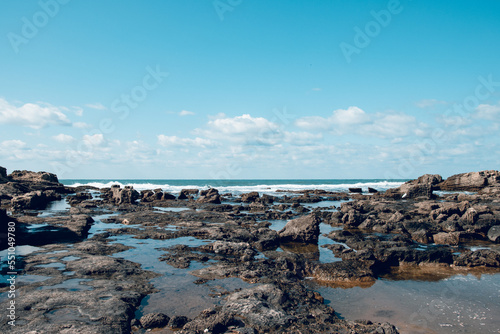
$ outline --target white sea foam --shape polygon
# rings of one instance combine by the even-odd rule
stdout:
[[[373,188],[379,191],[383,191],[400,186],[404,182],[396,181],[364,182],[332,184],[300,184],[296,183],[278,184],[239,185],[223,185],[222,183],[228,183],[228,181],[220,181],[215,180],[211,182],[208,181],[203,185],[192,183],[191,185],[187,180],[185,184],[179,185],[152,183],[118,182],[120,181],[98,182],[76,183],[68,185],[72,187],[83,186],[91,186],[99,188],[111,187],[113,185],[118,185],[121,187],[130,186],[139,191],[149,189],[156,189],[160,188],[164,191],[171,193],[177,194],[183,189],[196,189],[203,190],[211,187],[216,188],[222,193],[232,193],[236,195],[256,191],[256,192],[276,195],[276,191],[297,191],[311,189],[319,189],[327,191],[340,192],[347,192],[349,188],[361,188],[366,192],[368,187]]]

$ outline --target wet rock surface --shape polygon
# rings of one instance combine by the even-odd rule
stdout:
[[[155,189],[139,192],[132,188],[79,189],[66,198],[71,207],[55,215],[43,216],[27,205],[10,216],[0,209],[2,229],[7,221],[15,221],[25,243],[44,247],[23,257],[19,269],[23,274],[46,278],[42,280],[19,285],[18,324],[13,332],[108,333],[143,333],[148,330],[175,329],[182,333],[399,333],[392,324],[340,318],[335,311],[335,302],[328,306],[321,295],[312,289],[310,282],[335,287],[369,286],[397,269],[400,275],[412,268],[445,268],[449,276],[461,271],[496,270],[500,267],[499,237],[500,203],[497,191],[497,173],[489,171],[457,176],[448,182],[437,175],[426,175],[385,192],[369,191],[370,196],[357,191],[354,195],[316,190],[293,192],[272,196],[253,192],[236,196],[220,193],[215,187],[202,191],[185,189],[177,196]],[[121,256],[134,248],[120,242],[126,238],[138,241],[137,246],[150,240],[157,241],[158,262],[180,270],[188,270],[195,279],[193,285],[201,286],[229,278],[240,279],[251,286],[222,292],[218,302],[194,316],[169,312],[137,313],[146,297],[156,291],[151,279],[163,276]],[[9,176],[0,169],[0,180],[3,186],[18,182],[27,192],[10,194],[9,200],[2,203],[10,210],[16,205],[14,198],[36,192],[53,191],[58,178],[46,173],[17,172]],[[309,203],[350,199],[335,210],[309,207]],[[457,189],[476,189],[477,193],[434,193],[439,189],[451,189],[452,185]],[[332,258],[327,261],[320,259],[320,249],[332,252]],[[471,250],[469,246],[480,242],[484,249]],[[320,235],[320,227],[329,225],[328,233]],[[272,225],[275,220],[286,221],[278,228]],[[2,323],[0,331],[13,331]],[[318,247],[320,237],[329,242]],[[100,193],[97,200],[88,190]],[[37,191],[28,182],[37,183]],[[6,292],[9,287],[3,286],[0,291]]]

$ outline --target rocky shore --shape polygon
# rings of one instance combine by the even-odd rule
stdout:
[[[396,273],[404,279],[443,269],[451,276],[462,272],[500,272],[500,172],[484,171],[454,175],[444,181],[440,175],[425,175],[384,192],[354,189],[349,193],[338,193],[317,189],[268,195],[255,192],[234,196],[212,188],[205,190],[185,189],[176,195],[153,189],[139,192],[130,187],[93,188],[89,187],[67,187],[59,183],[56,175],[43,172],[15,171],[8,175],[5,168],[0,167],[0,225],[4,234],[10,221],[16,224],[17,246],[27,245],[39,247],[17,259],[18,272],[33,279],[17,284],[16,327],[11,327],[5,321],[0,324],[0,332],[27,333],[140,333],[153,328],[159,332],[200,333],[398,333],[398,328],[388,323],[374,323],[369,320],[342,319],[335,311],[335,302],[328,306],[321,295],[312,289],[310,282],[335,287],[369,286],[382,276]],[[192,285],[204,285],[214,280],[238,278],[252,285],[225,292],[221,301],[195,315],[160,312],[145,314],[136,313],[145,297],[157,291],[151,280],[162,275],[119,255],[132,248],[117,240],[124,238],[164,241],[159,260],[175,268],[189,271],[196,279]],[[334,253],[335,261],[320,261],[319,237],[328,238],[332,242],[322,246]],[[49,215],[40,214],[51,202],[65,200],[70,207]],[[323,201],[343,201],[338,208],[312,207],[305,205]],[[190,238],[201,241],[193,245],[167,243],[180,238]],[[97,218],[109,228],[90,232]],[[0,288],[2,304],[7,302],[8,285]],[[284,228],[272,229],[272,221],[286,221]],[[329,226],[329,232],[322,236],[320,228],[323,224]],[[6,237],[2,235],[1,249],[7,249]],[[471,250],[471,245],[480,245],[479,249]]]

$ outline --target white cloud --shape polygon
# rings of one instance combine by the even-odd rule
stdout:
[[[71,107],[60,107],[60,109],[69,112],[71,112],[78,116],[82,116],[84,111],[81,107],[75,106]]]
[[[210,120],[214,120],[228,117],[225,115],[227,114],[220,112],[222,113],[219,113],[215,115],[208,115],[208,119]]]
[[[307,116],[298,119],[295,121],[295,125],[301,128],[307,129],[310,130],[329,130],[331,129],[331,125],[328,119],[318,116]]]
[[[73,125],[73,127],[77,128],[84,129],[92,128],[92,125],[89,124],[84,122],[74,122]]]
[[[362,133],[379,137],[403,137],[411,134],[415,134],[415,131],[419,129],[415,117],[400,113],[393,113],[387,114],[381,113],[377,113],[371,123],[366,125],[361,128]]]
[[[208,139],[197,137],[193,139],[191,138],[182,138],[175,136],[157,135],[158,143],[165,147],[197,147],[204,148],[210,146],[214,146],[215,144],[214,142]]]
[[[83,141],[93,146],[98,146],[102,145],[104,141],[104,137],[103,134],[96,134],[92,135],[84,135],[83,137]]]
[[[299,127],[311,130],[333,130],[339,134],[344,133],[344,130],[349,127],[354,126],[368,122],[370,118],[363,110],[355,106],[351,106],[346,109],[338,109],[333,111],[332,115],[327,118],[316,116],[311,116],[300,118],[294,123]]]
[[[94,103],[90,104],[86,104],[86,107],[93,109],[100,110],[107,110],[107,107],[100,103]]]
[[[207,129],[196,129],[194,133],[215,140],[222,140],[234,143],[244,144],[273,145],[283,139],[283,135],[278,125],[262,117],[255,118],[246,113],[244,115],[231,118],[224,117],[211,120],[208,122]]]
[[[289,143],[292,145],[296,145],[300,146],[305,145],[312,145],[317,143],[318,141],[323,139],[323,134],[321,133],[315,133],[315,134],[307,132],[285,132],[285,139],[284,137],[285,142]]]
[[[10,150],[18,150],[23,148],[26,147],[26,143],[20,140],[5,140],[7,141],[2,141],[0,144],[0,149],[7,151]]]
[[[365,123],[369,120],[369,116],[361,109],[354,106],[352,106],[347,109],[339,109],[334,111],[331,117],[331,122],[336,125],[353,125]]]
[[[193,115],[196,113],[190,111],[184,110],[183,110],[179,113],[180,116],[184,116]]]
[[[416,106],[423,109],[425,108],[429,108],[434,107],[438,105],[445,105],[449,104],[445,101],[441,101],[436,99],[424,99],[415,103]]]
[[[361,109],[354,106],[344,109],[339,109],[334,111],[330,117],[310,116],[298,119],[295,123],[296,126],[313,131],[328,131],[335,135],[354,134],[384,138],[389,137],[402,137],[410,135],[416,135],[421,136],[426,134],[425,130],[426,124],[422,123],[418,123],[415,117],[402,113],[388,112],[369,115]]]
[[[61,143],[70,143],[74,141],[75,139],[75,138],[69,135],[63,134],[62,133],[60,134],[52,137],[52,138]]]
[[[4,99],[0,97],[0,123],[13,124],[30,127],[36,129],[40,129],[52,125],[70,125],[71,123],[67,116],[60,110],[62,109],[46,103],[27,103],[18,107],[9,103]]]
[[[477,106],[476,110],[475,117],[480,119],[491,120],[500,121],[500,103],[496,104],[498,105],[481,104]]]

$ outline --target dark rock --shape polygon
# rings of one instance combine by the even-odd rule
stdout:
[[[21,171],[19,170],[15,170],[9,175],[9,179],[13,181],[27,181],[35,183],[59,183],[57,176],[55,174],[44,172],[34,172],[25,170]]]
[[[362,188],[348,188],[349,192],[354,193],[362,193]]]
[[[375,254],[376,258],[386,266],[398,266],[404,264],[416,264],[420,265],[423,264],[438,263],[451,264],[453,261],[452,253],[446,249],[438,249],[418,250],[405,247],[390,247],[392,248],[380,249],[376,249]]]
[[[439,189],[449,191],[468,191],[475,192],[480,190],[488,186],[498,186],[500,183],[500,172],[493,170],[487,170],[489,171],[472,172],[468,173],[464,173],[451,176],[443,182],[438,184]]]
[[[257,192],[249,192],[251,193],[246,193],[241,195],[241,201],[244,202],[249,203],[254,202],[259,199],[259,193]]]
[[[7,176],[7,172],[6,168],[5,168],[1,166],[0,167],[0,183],[5,183],[9,182],[9,180]]]
[[[144,328],[149,329],[158,328],[162,328],[168,325],[170,318],[166,315],[162,313],[150,313],[145,315],[140,318],[140,322],[143,327]]]
[[[50,197],[50,193],[48,197],[46,192],[42,191],[35,191],[29,193],[12,198],[11,203],[12,208],[14,211],[27,210],[45,209],[48,204],[54,199]]]
[[[490,241],[498,243],[500,242],[500,225],[495,225],[497,226],[492,226],[489,230],[487,235]]]
[[[161,200],[175,200],[176,198],[175,196],[169,193],[164,192],[162,198],[161,196]]]
[[[411,238],[418,243],[427,244],[431,242],[432,238],[431,234],[427,231],[423,229],[411,233]]]
[[[314,278],[319,281],[329,283],[337,283],[360,282],[375,282],[374,272],[370,268],[356,260],[344,260],[342,261],[323,264],[319,264],[313,271]]]
[[[69,204],[71,205],[75,205],[80,203],[83,201],[92,199],[92,194],[91,194],[87,192],[79,192],[74,195],[70,195],[66,198]]]
[[[181,328],[187,323],[191,320],[190,319],[184,316],[173,316],[170,320],[168,324],[169,327],[174,328]]]
[[[297,218],[288,222],[282,230],[278,232],[280,238],[282,242],[291,241],[309,243],[317,243],[319,235],[320,230],[319,229],[320,220],[314,213],[309,215]]]
[[[459,255],[453,263],[457,266],[475,267],[479,266],[491,267],[500,268],[500,252],[492,250],[486,249],[479,249],[481,250],[472,251]]]
[[[199,192],[199,190],[197,189],[182,189],[178,197],[179,200],[189,199],[189,196],[196,196]]]
[[[240,257],[244,261],[248,261],[252,259],[256,253],[251,247],[248,243],[242,242],[215,241],[213,245],[213,249],[214,253],[223,255],[228,256],[233,256]]]
[[[152,202],[157,200],[161,200],[161,198],[163,194],[162,192],[156,192],[149,190],[142,190],[140,194],[141,202]]]
[[[441,232],[433,235],[433,239],[434,243],[444,245],[457,245],[460,243],[461,239],[462,232]]]
[[[361,215],[358,211],[351,209],[349,212],[342,217],[342,222],[345,226],[347,228],[356,228],[362,223],[363,219]]]
[[[15,222],[15,220],[10,218],[6,213],[6,210],[0,208],[0,249],[2,250],[7,248],[8,234],[8,223],[12,221],[13,222]]]
[[[255,236],[259,239],[255,242],[254,246],[259,250],[262,251],[271,249],[275,249],[278,247],[279,241],[279,236],[277,232],[273,230],[267,228],[265,229],[260,229],[258,230],[258,234]]]
[[[122,189],[119,185],[114,185],[109,188],[105,188],[101,190],[102,194],[102,198],[107,202],[112,203],[117,205],[128,204],[135,204],[136,200],[140,199],[140,194],[134,189],[130,186],[126,186]]]
[[[442,177],[438,175],[427,174],[422,176],[415,180],[408,181],[399,187],[394,189],[390,189],[385,192],[383,196],[392,198],[397,199],[408,199],[421,198],[430,199],[434,198],[433,191],[438,183],[442,181]]]
[[[199,198],[198,198],[196,202],[201,203],[206,203],[219,204],[221,203],[220,196],[218,190],[214,188],[210,188],[210,189],[202,191]]]
[[[259,201],[264,204],[273,204],[276,199],[274,196],[266,195],[268,194],[264,194],[260,197]]]
[[[282,290],[271,284],[265,284],[254,288],[246,289],[232,294],[227,298],[227,302],[223,307],[223,311],[234,313],[244,318],[246,323],[260,331],[266,331],[270,329],[274,329],[285,324],[290,317],[286,313],[282,308],[282,304],[287,300],[286,294]]]
[[[375,188],[368,187],[368,192],[371,193],[378,193],[378,190],[374,189]]]
[[[2,199],[11,200],[13,197],[21,195],[26,193],[30,191],[30,189],[27,185],[13,182],[9,182],[5,183],[0,183],[0,199]]]

